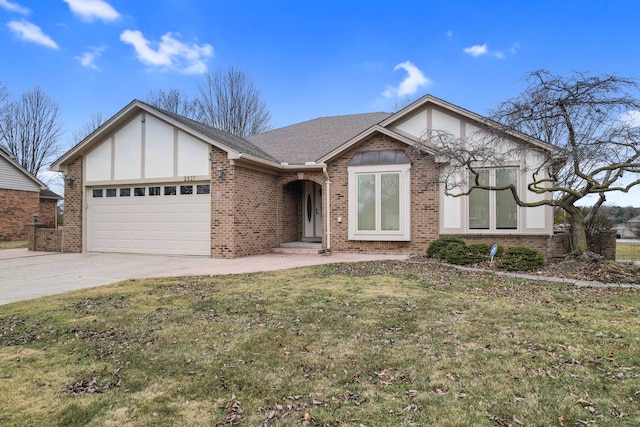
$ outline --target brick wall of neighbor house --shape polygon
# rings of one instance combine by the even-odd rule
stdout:
[[[33,215],[39,212],[39,192],[3,189],[0,189],[0,240],[23,240],[28,238],[29,234],[29,230],[27,224],[33,223]]]
[[[83,241],[82,237],[83,231],[83,159],[80,155],[68,165],[67,176],[71,177],[74,181],[73,187],[65,185],[64,198],[65,196],[64,219],[64,252],[79,253],[83,251]]]
[[[56,228],[56,218],[57,200],[49,199],[40,199],[39,214],[39,222],[43,224],[47,228]]]
[[[436,166],[431,156],[424,156],[411,152],[406,145],[382,134],[374,134],[362,143],[342,155],[328,165],[328,172],[331,179],[331,250],[336,251],[359,252],[393,252],[416,253],[424,252],[431,241],[438,237],[439,212],[439,199],[438,186],[430,183],[434,181],[437,174]],[[365,241],[349,241],[348,236],[348,175],[347,164],[358,151],[387,150],[390,149],[402,149],[411,161],[411,241],[405,242]],[[343,219],[342,224],[336,221],[340,215]]]

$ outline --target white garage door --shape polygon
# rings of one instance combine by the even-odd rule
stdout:
[[[171,184],[162,185],[103,187],[89,188],[87,194],[87,251],[155,254],[200,255],[210,256],[211,205],[210,198],[210,188],[208,183],[190,183],[181,185]]]

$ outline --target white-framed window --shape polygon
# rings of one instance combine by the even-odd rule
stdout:
[[[403,164],[393,164],[358,166],[348,166],[349,231],[348,236],[350,240],[406,241],[410,241],[410,163]]]
[[[495,191],[480,189],[473,189],[468,197],[468,229],[473,230],[518,230],[518,207],[510,190]],[[501,187],[513,184],[518,189],[518,169],[513,167],[490,169],[476,169],[479,185]],[[469,176],[470,186],[475,182],[476,175],[470,171]]]

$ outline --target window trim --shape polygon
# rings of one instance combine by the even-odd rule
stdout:
[[[359,166],[348,166],[348,240],[354,240],[381,241],[411,241],[411,194],[410,175],[411,163],[394,164]],[[396,231],[388,231],[380,230],[380,219],[379,215],[381,206],[380,189],[379,185],[381,175],[388,173],[399,173],[400,199],[400,230]],[[376,230],[358,230],[357,226],[358,208],[357,203],[358,198],[357,187],[358,176],[363,174],[372,174],[376,175],[376,216]]]

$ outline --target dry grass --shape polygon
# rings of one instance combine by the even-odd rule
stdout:
[[[436,265],[383,262],[316,267],[252,275],[129,281],[116,285],[3,306],[0,315],[0,425],[101,425],[105,426],[176,425],[319,426],[442,425],[565,425],[634,426],[640,424],[640,354],[640,293],[632,290],[575,288],[557,284],[535,283],[462,272]]]
[[[640,243],[628,242],[617,242],[616,247],[616,258],[619,259],[625,260],[640,261]]]
[[[0,241],[0,250],[5,249],[7,249],[28,248],[28,241],[24,240],[20,240],[16,241]]]

